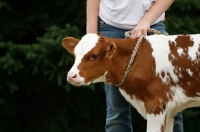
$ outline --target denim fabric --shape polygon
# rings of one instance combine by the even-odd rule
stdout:
[[[118,88],[112,85],[111,85],[104,83],[103,83],[106,95],[107,114],[106,117],[106,124],[105,128],[106,132],[133,132],[131,114],[131,108],[130,110],[131,105],[127,102],[121,94]],[[127,30],[120,29],[109,25],[99,18],[98,25],[98,32],[107,37],[114,38],[123,38],[125,37],[124,34]],[[183,132],[183,122],[182,113],[180,113],[175,116],[174,131],[175,132]],[[158,30],[163,33],[166,33],[164,24],[161,22],[151,26],[151,28]],[[148,35],[151,35],[151,33],[148,33]]]

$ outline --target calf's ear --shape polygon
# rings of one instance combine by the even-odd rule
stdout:
[[[80,40],[77,39],[73,37],[67,37],[63,39],[62,42],[62,46],[70,53],[74,55],[74,49],[76,45],[77,45]]]
[[[109,41],[108,43],[107,41],[106,50],[106,57],[108,57],[110,59],[113,57],[116,51],[117,47],[115,43],[111,41]]]

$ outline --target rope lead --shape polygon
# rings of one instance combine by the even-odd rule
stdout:
[[[166,35],[166,36],[170,34],[166,33],[162,33],[159,31],[155,29],[151,28],[150,28],[146,31],[149,32],[150,32],[154,34],[161,35]],[[126,33],[125,31],[125,37],[126,39],[130,39],[131,37],[131,31],[127,31]]]

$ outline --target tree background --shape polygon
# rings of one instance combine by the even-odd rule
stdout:
[[[105,123],[106,110],[104,92],[100,84],[91,85],[88,87],[74,87],[66,82],[66,76],[67,70],[69,70],[73,63],[73,59],[71,55],[67,53],[61,45],[62,38],[69,36],[73,36],[79,38],[85,34],[86,6],[86,1],[74,0],[36,0],[32,1],[16,0],[0,0],[0,132],[103,132]],[[200,19],[199,15],[200,7],[199,0],[176,0],[166,13],[167,18],[165,22],[167,31],[171,34],[193,34],[200,33]],[[200,131],[200,127],[196,124],[200,124],[200,112],[199,108],[191,108],[183,111],[184,119],[184,128],[186,132],[193,132]],[[145,132],[146,126],[146,121],[133,109],[132,115],[133,117],[133,126],[135,132]]]

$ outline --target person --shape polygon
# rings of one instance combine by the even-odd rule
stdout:
[[[165,11],[170,7],[174,0],[125,0],[127,1],[119,0],[87,0],[87,6],[86,33],[98,33],[98,32],[107,37],[114,38],[124,38],[125,31],[131,31],[131,38],[133,39],[139,37],[142,33],[144,36],[149,35],[146,31],[150,28],[154,28],[162,33],[166,33],[165,26],[163,22],[165,18]],[[119,91],[119,89],[112,85],[106,84],[104,82],[103,86],[104,85],[106,96],[107,113],[106,118],[106,123],[105,128],[106,132],[133,132],[132,124],[130,104],[126,101]],[[182,113],[178,113],[175,117],[174,127],[173,132],[183,132],[183,122]]]

